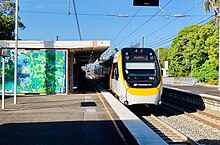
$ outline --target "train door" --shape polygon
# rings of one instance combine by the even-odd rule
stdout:
[[[118,74],[118,63],[113,63],[112,74],[112,79],[111,77],[112,82],[111,80],[111,87],[113,88],[111,88],[113,92],[117,94],[117,88]]]

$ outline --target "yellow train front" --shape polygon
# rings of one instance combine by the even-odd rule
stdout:
[[[159,105],[161,101],[162,89],[162,80],[160,66],[156,55],[153,49],[149,48],[123,48],[122,50],[116,53],[113,59],[112,65],[110,73],[110,78],[109,85],[110,89],[117,97],[120,101],[126,105],[141,104],[148,104]]]

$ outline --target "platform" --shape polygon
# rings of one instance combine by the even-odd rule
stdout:
[[[14,144],[19,145],[71,145],[73,144],[80,145],[124,145],[147,144],[165,144],[165,142],[151,130],[134,115],[123,105],[119,102],[105,90],[102,90],[104,94],[111,98],[105,99],[100,93],[95,92],[92,88],[93,86],[84,82],[82,86],[71,95],[46,95],[42,96],[36,95],[28,95],[16,98],[18,99],[16,106],[13,103],[13,98],[6,98],[5,110],[0,110],[0,145],[10,145]],[[110,104],[108,99],[112,100],[114,98]]]
[[[216,86],[211,86],[199,84],[197,85],[192,86],[188,86],[172,85],[163,85],[166,87],[174,88],[190,92],[200,94],[198,95],[205,96],[210,96],[219,97],[220,99],[220,92]]]

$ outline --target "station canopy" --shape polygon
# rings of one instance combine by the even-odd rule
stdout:
[[[23,41],[19,40],[18,43],[18,49],[32,50],[43,49],[47,49],[64,50],[68,49],[71,52],[73,52],[75,57],[81,65],[83,65],[95,62],[101,55],[104,51],[110,47],[110,41]],[[13,40],[0,40],[0,47],[10,49],[14,49],[15,47],[15,41]]]

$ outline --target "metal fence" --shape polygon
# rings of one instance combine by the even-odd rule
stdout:
[[[178,79],[173,78],[175,77],[163,77],[163,84],[168,85],[173,85],[188,86],[192,86],[196,85],[197,81],[195,78],[191,77],[181,77]]]

